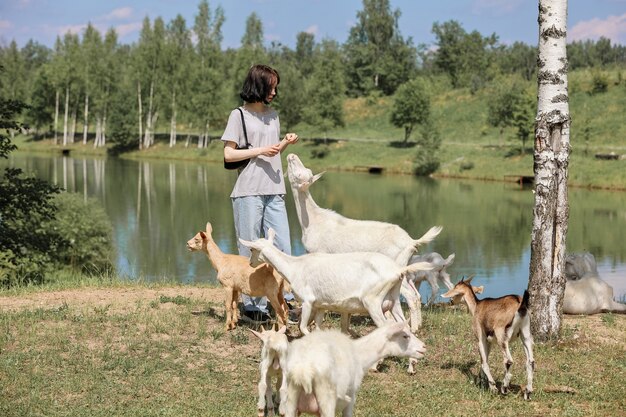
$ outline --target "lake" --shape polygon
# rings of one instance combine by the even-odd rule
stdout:
[[[0,161],[0,168],[9,165],[56,184],[67,190],[98,199],[104,206],[113,224],[113,237],[116,253],[114,262],[120,275],[129,279],[161,280],[168,279],[187,284],[216,282],[216,275],[204,254],[187,252],[186,241],[211,222],[215,241],[224,252],[236,253],[232,208],[229,196],[236,178],[236,172],[224,170],[220,164],[179,161],[140,161],[112,158],[73,157],[13,152],[8,161]],[[443,225],[443,232],[420,252],[435,251],[446,257],[453,252],[457,256],[449,271],[454,282],[464,276],[475,275],[473,284],[485,286],[484,296],[497,296],[509,293],[521,293],[527,287],[530,255],[530,241],[534,200],[531,189],[508,183],[433,179],[360,173],[328,172],[310,188],[317,204],[352,218],[384,221],[398,224],[416,239],[433,225]],[[623,240],[626,229],[626,193],[569,188],[570,220],[567,241],[568,252],[590,251],[596,258],[600,276],[614,288],[616,300],[626,299],[626,246]],[[287,179],[287,199],[293,255],[302,254],[301,232]],[[430,294],[429,285],[423,284],[420,290],[424,298]]]

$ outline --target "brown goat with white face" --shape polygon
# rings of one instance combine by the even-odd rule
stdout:
[[[225,289],[226,326],[226,330],[234,329],[238,320],[238,311],[237,304],[241,293],[255,297],[266,296],[276,313],[279,325],[285,325],[287,321],[288,308],[283,296],[285,285],[283,278],[270,265],[264,264],[251,268],[248,258],[243,256],[223,253],[211,237],[212,229],[211,223],[206,223],[206,231],[199,232],[187,242],[188,251],[200,251],[206,254],[217,273],[217,278]]]
[[[462,279],[450,290],[441,296],[450,298],[460,295],[464,298],[473,317],[472,326],[475,336],[477,337],[481,359],[481,368],[489,383],[489,387],[492,392],[497,392],[496,384],[490,372],[488,361],[490,350],[490,343],[495,340],[502,350],[504,358],[505,375],[501,389],[503,395],[508,392],[511,375],[512,358],[509,348],[509,341],[519,336],[526,354],[527,386],[524,392],[524,398],[529,399],[532,392],[534,361],[532,347],[533,341],[530,329],[530,317],[528,309],[528,294],[526,290],[523,297],[516,295],[508,295],[498,298],[488,298],[481,300],[477,298],[470,285]]]

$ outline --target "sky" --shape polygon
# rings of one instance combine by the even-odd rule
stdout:
[[[21,48],[31,39],[52,48],[57,36],[69,31],[81,34],[89,21],[103,33],[111,27],[116,29],[120,43],[129,44],[137,41],[143,18],[148,15],[152,22],[158,16],[167,23],[181,13],[190,28],[198,9],[199,0],[0,0],[0,45],[6,46],[14,39]],[[223,28],[223,48],[238,48],[245,30],[245,20],[255,11],[263,23],[265,40],[268,47],[273,40],[294,49],[297,35],[301,31],[314,34],[317,41],[328,38],[345,43],[351,27],[355,25],[357,12],[362,9],[362,0],[208,0],[211,11],[219,5],[224,9],[226,19]],[[476,30],[486,37],[494,32],[502,43],[509,44],[518,41],[533,45],[537,44],[538,34],[537,20],[538,0],[390,0],[392,9],[401,11],[399,26],[403,38],[411,37],[415,45],[422,44],[433,45],[434,37],[431,31],[433,23],[457,20],[467,32]],[[615,43],[626,45],[626,0],[568,0],[568,41],[590,39],[598,40],[602,35]]]

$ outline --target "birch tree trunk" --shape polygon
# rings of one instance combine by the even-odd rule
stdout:
[[[55,106],[54,127],[54,144],[57,145],[58,143],[58,138],[57,134],[58,130],[58,125],[59,107],[59,103],[60,93],[58,89],[56,89],[55,102]]]
[[[563,273],[569,212],[567,183],[570,146],[569,137],[570,119],[568,97],[566,38],[567,0],[539,0],[539,9],[538,104],[535,131],[534,155],[535,197],[531,250],[529,287],[532,331],[536,339],[543,340],[558,337],[561,328],[562,308],[565,280]]]
[[[64,120],[64,128],[63,141],[63,145],[66,146],[67,145],[68,135],[68,124],[69,102],[69,86],[66,87],[65,99]]]
[[[88,127],[88,120],[89,100],[89,96],[85,94],[84,118],[83,135],[83,145],[86,145],[87,141]]]
[[[172,112],[170,128],[170,137],[169,146],[171,147],[175,146],[176,142],[176,95],[175,90],[172,94]]]
[[[139,127],[139,150],[142,150],[142,145],[143,127],[142,122],[143,124],[142,106],[141,93],[141,86],[140,82],[137,83],[138,103]]]
[[[154,86],[154,82],[150,82],[150,90],[148,106],[148,110],[146,118],[146,129],[144,133],[144,148],[149,148],[151,139],[150,137],[152,128],[152,122],[153,114],[152,114]]]
[[[73,144],[75,140],[76,127],[77,117],[77,108],[78,104],[74,106],[72,111],[71,122],[69,138],[69,143]]]

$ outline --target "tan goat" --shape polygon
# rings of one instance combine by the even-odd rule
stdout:
[[[498,298],[478,299],[469,284],[462,279],[450,290],[441,296],[448,298],[462,295],[473,317],[472,324],[474,333],[478,340],[482,371],[488,380],[490,390],[495,393],[498,389],[489,369],[488,360],[490,349],[490,343],[495,339],[502,350],[504,358],[505,376],[501,388],[503,394],[508,392],[511,375],[512,358],[509,348],[509,342],[519,336],[524,348],[526,356],[527,386],[523,393],[525,399],[529,399],[532,392],[533,374],[535,364],[532,349],[533,341],[530,329],[530,314],[528,310],[528,294],[526,290],[524,296],[514,295],[508,295]]]
[[[199,232],[187,242],[187,248],[191,251],[200,251],[205,252],[217,273],[217,278],[225,289],[226,330],[234,329],[238,320],[238,302],[241,293],[254,297],[266,296],[277,315],[277,320],[280,325],[287,325],[288,307],[283,296],[284,286],[284,280],[271,266],[264,264],[257,267],[251,267],[248,258],[243,256],[223,253],[212,238],[212,224],[206,223],[206,231]]]

